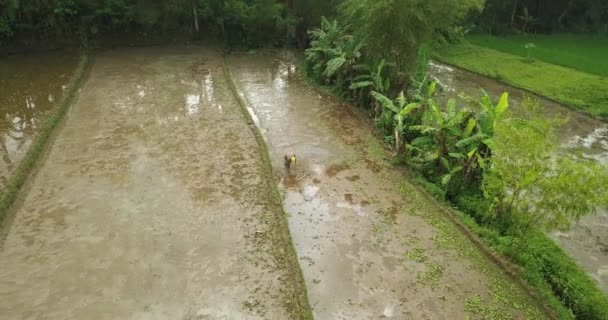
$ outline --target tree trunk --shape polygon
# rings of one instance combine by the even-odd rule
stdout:
[[[573,5],[575,1],[576,0],[570,0],[566,8],[564,10],[560,15],[558,19],[558,23],[560,27],[563,27],[563,20]]]
[[[396,128],[394,131],[395,139],[396,151],[397,155],[401,155],[403,150],[403,140],[401,132],[399,132]]]
[[[511,15],[510,22],[510,26],[513,27],[514,25],[515,18],[517,9],[519,2],[518,0],[515,0],[513,5],[513,9]]]
[[[379,120],[378,119],[380,116],[382,109],[382,108],[379,102],[377,101],[375,101],[374,104],[374,108],[375,120]]]
[[[196,32],[200,31],[199,30],[198,16],[197,7],[197,1],[199,0],[192,0],[192,6],[194,22],[194,27]]]

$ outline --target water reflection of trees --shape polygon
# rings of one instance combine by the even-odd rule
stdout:
[[[16,166],[26,152],[31,142],[32,138],[39,126],[40,116],[42,112],[37,106],[40,99],[32,96],[27,96],[24,101],[25,109],[22,104],[12,105],[6,108],[4,116],[0,124],[0,130],[2,130],[2,139],[0,139],[0,149],[3,165],[10,171],[14,170]],[[54,101],[52,95],[49,95],[49,101]]]
[[[273,81],[275,87],[279,89],[283,89],[287,88],[290,79],[296,75],[297,68],[294,63],[278,60],[275,60],[271,69],[271,78]]]

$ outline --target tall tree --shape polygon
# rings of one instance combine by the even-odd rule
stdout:
[[[194,23],[194,27],[196,32],[200,31],[199,30],[198,15],[198,1],[196,0],[192,0],[192,7]]]
[[[425,1],[413,0],[344,0],[339,9],[341,17],[351,25],[355,36],[361,39],[366,39],[367,47],[367,53],[373,58],[378,60],[384,57],[390,57],[396,64],[398,71],[408,71],[414,69],[418,48],[421,44],[430,41],[435,32],[449,29],[461,21],[469,12],[481,10],[484,0],[429,0]]]

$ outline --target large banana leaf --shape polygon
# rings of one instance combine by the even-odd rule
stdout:
[[[494,118],[494,110],[493,105],[491,99],[485,90],[482,89],[482,95],[480,105],[484,111],[492,115],[492,118]]]
[[[431,100],[429,104],[429,109],[434,117],[434,120],[442,127],[445,122],[445,120],[439,109],[435,103]]]
[[[405,106],[398,114],[398,115],[402,117],[406,117],[408,115],[413,111],[419,108],[421,105],[420,103],[414,102],[416,103],[411,103]]]
[[[419,131],[425,134],[438,131],[438,129],[432,126],[426,125],[414,125],[409,127],[409,130],[414,131]]]
[[[323,74],[327,77],[331,77],[343,66],[346,61],[346,59],[342,56],[335,58],[327,62],[327,66]]]
[[[360,75],[358,75],[353,78],[354,81],[369,80],[373,79],[370,75],[364,74]]]
[[[455,174],[463,170],[463,168],[462,166],[458,166],[456,167],[450,171],[451,172],[443,176],[442,177],[442,183],[444,186],[448,185],[451,180]]]
[[[399,108],[403,108],[405,105],[407,101],[406,99],[403,91],[402,90],[396,99]]]
[[[455,146],[459,148],[471,145],[472,144],[476,144],[478,143],[487,137],[485,134],[479,133],[472,136],[464,138],[458,141],[455,145]]]
[[[357,82],[352,84],[349,88],[353,90],[359,89],[360,88],[372,86],[374,83],[371,81],[360,81],[362,82]]]
[[[412,140],[410,144],[413,146],[419,147],[432,144],[434,140],[431,137],[427,136],[421,136]]]
[[[491,136],[494,130],[493,121],[490,114],[484,112],[479,115],[479,126],[482,132]]]
[[[448,155],[453,158],[456,159],[463,160],[467,158],[466,155],[465,155],[461,153],[449,153]]]
[[[371,94],[376,100],[380,102],[383,107],[383,108],[388,109],[394,112],[395,113],[399,113],[401,110],[395,106],[392,100],[380,93],[372,90]]]
[[[500,118],[503,113],[507,110],[509,106],[508,99],[508,93],[504,92],[501,96],[497,105],[496,106],[495,111],[495,115],[496,117],[494,121],[494,125],[496,125],[496,122],[498,118]]]
[[[477,121],[475,118],[471,118],[468,122],[466,127],[465,130],[465,134],[469,137],[477,125]]]
[[[427,93],[427,94],[429,98],[432,97],[436,90],[436,83],[434,81],[428,86]]]
[[[382,91],[386,92],[387,91],[389,90],[391,85],[391,81],[390,78],[387,77],[382,83],[382,79],[380,75],[377,79],[377,82],[378,80],[379,84],[382,84]]]

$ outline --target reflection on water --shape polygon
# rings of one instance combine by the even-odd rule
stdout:
[[[568,232],[554,232],[552,235],[560,244],[599,284],[604,291],[608,293],[608,209],[599,209],[596,215],[592,215],[585,217]],[[545,108],[544,112],[553,116],[558,114],[565,115],[569,118],[569,122],[556,131],[561,141],[561,152],[569,152],[608,165],[608,124],[588,117],[552,101],[541,99],[541,103]],[[485,89],[491,97],[497,98],[502,92],[506,91],[510,92],[510,102],[515,115],[521,111],[521,101],[526,93],[494,80],[459,69],[437,63],[431,63],[431,73],[433,78],[444,90],[450,96],[461,92],[473,97],[479,96],[481,88]]]
[[[585,158],[591,159],[604,164],[608,164],[608,125],[597,128],[588,134],[579,136],[579,135],[573,137],[564,144],[564,148],[576,152],[581,152]]]
[[[214,105],[215,105],[214,98],[214,83],[210,73],[207,73],[203,81],[204,93],[206,100]],[[221,105],[218,105],[219,109],[221,110]]]
[[[0,120],[0,188],[4,187],[8,176],[12,173],[29,147],[33,137],[38,131],[54,104],[60,100],[78,61],[78,55],[72,52],[56,52],[40,54],[17,55],[0,58],[0,112],[2,116]]]
[[[201,95],[195,94],[187,94],[186,97],[186,106],[187,114],[190,115],[195,115],[199,112],[200,96]]]
[[[204,63],[197,63],[191,68],[195,70],[192,74],[193,80],[180,80],[181,84],[191,88],[191,92],[186,94],[184,97],[184,104],[187,117],[188,116],[196,116],[202,113],[201,104],[203,101],[205,106],[211,106],[212,109],[217,109],[220,113],[223,112],[223,108],[215,96],[215,86],[213,76]]]

